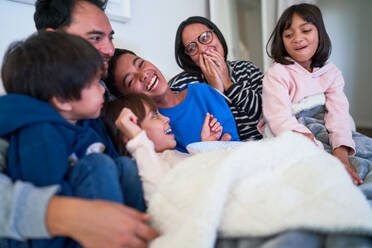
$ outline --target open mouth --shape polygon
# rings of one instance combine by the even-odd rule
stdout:
[[[169,128],[164,131],[166,135],[171,134],[172,129],[170,128]]]
[[[146,88],[147,91],[150,91],[154,89],[158,85],[159,81],[158,77],[154,74],[154,75],[149,83]]]
[[[104,58],[103,61],[104,66],[106,69],[109,65],[108,66],[109,62],[109,59]]]

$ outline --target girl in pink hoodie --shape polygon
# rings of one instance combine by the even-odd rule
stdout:
[[[356,150],[352,132],[352,120],[349,114],[349,104],[343,91],[344,81],[341,71],[332,63],[327,61],[331,51],[331,42],[325,28],[320,10],[317,6],[310,4],[300,4],[291,6],[284,11],[270,37],[267,47],[271,44],[271,50],[266,52],[275,61],[267,72],[263,80],[263,119],[258,126],[262,133],[268,132],[276,136],[285,131],[293,131],[304,135],[313,141],[318,146],[326,148],[336,157],[340,160],[356,185],[364,183],[349,161],[349,156],[355,154]],[[319,132],[319,125],[313,128],[297,116],[298,113],[311,109],[316,106],[323,106],[323,113],[320,117],[324,132]],[[364,136],[369,144],[371,154],[372,140]],[[372,157],[370,153],[368,163],[372,165]],[[325,133],[327,137],[323,141],[320,137]]]

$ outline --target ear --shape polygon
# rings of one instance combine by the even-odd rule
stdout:
[[[57,31],[55,29],[51,28],[49,28],[49,27],[44,30],[46,31],[51,31],[52,32]]]
[[[58,112],[68,112],[72,110],[72,105],[70,101],[58,98],[54,96],[49,100],[49,102],[53,107],[57,109]]]

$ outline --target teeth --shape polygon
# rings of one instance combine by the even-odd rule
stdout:
[[[159,81],[157,76],[154,76],[151,80],[149,84],[147,86],[147,91],[151,91],[152,89],[156,87]]]
[[[169,129],[165,130],[165,134],[169,134],[172,130],[170,127]]]

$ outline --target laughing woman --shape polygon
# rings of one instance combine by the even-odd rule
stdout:
[[[263,138],[256,128],[262,114],[262,98],[261,100],[263,74],[254,64],[248,61],[226,61],[228,50],[224,37],[216,25],[206,18],[198,16],[194,16],[188,18],[179,25],[176,35],[175,42],[175,54],[177,63],[184,71],[171,80],[169,84],[171,89],[178,91],[184,89],[187,84],[195,82],[205,82],[223,94],[234,116],[237,126],[239,134],[241,140],[255,140]]]
[[[200,135],[205,117],[208,112],[218,119],[221,124],[224,128],[221,140],[226,140],[239,141],[239,138],[234,118],[230,110],[223,97],[214,88],[204,84],[192,84],[180,92],[174,92],[168,87],[168,83],[158,68],[151,63],[137,56],[133,52],[123,49],[116,49],[115,53],[110,62],[107,81],[107,85],[113,95],[117,96],[121,96],[127,93],[143,93],[151,98],[156,104],[161,114],[170,118],[170,125],[175,136],[177,143],[176,149],[186,153],[186,146],[191,143],[201,141]]]

